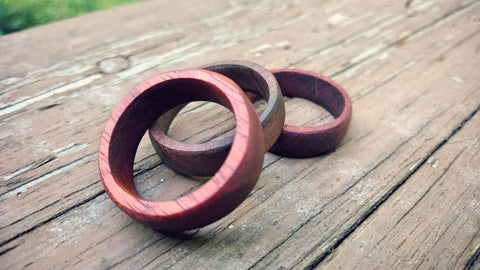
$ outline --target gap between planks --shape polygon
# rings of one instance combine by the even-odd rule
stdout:
[[[396,185],[394,186],[371,207],[352,227],[348,229],[344,235],[336,241],[334,245],[327,251],[306,266],[306,269],[312,269],[321,263],[327,257],[331,254],[346,240],[350,237],[355,230],[359,227],[381,206],[401,187],[424,165],[425,165],[430,158],[434,157],[438,150],[448,143],[450,139],[454,136],[463,128],[465,124],[473,118],[480,110],[480,106],[463,120],[448,136],[420,161],[410,173]]]

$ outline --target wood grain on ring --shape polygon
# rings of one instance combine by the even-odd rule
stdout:
[[[125,96],[115,108],[107,122],[100,141],[98,163],[103,184],[110,198],[126,213],[149,226],[162,231],[183,231],[198,228],[218,220],[233,210],[245,199],[256,183],[261,171],[263,160],[263,133],[256,113],[252,105],[245,95],[234,82],[222,75],[204,70],[182,70],[163,73],[141,83]],[[231,149],[223,164],[212,178],[198,189],[182,197],[169,201],[149,201],[139,197],[133,182],[133,165],[136,149],[144,133],[158,117],[174,107],[192,101],[206,101],[217,102],[233,111],[236,122],[236,131]]]

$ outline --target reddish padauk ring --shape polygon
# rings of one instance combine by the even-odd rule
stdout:
[[[335,120],[322,125],[310,127],[297,127],[289,125],[284,125],[283,130],[276,142],[268,152],[281,156],[296,158],[303,158],[314,157],[332,150],[339,144],[344,137],[348,129],[351,120],[352,112],[352,106],[350,98],[346,91],[338,84],[329,78],[325,76],[308,71],[295,69],[280,69],[272,71],[281,89],[284,96],[293,97],[300,97],[311,101],[323,107],[335,117]]]
[[[161,116],[149,130],[150,139],[157,153],[164,162],[172,169],[182,174],[192,176],[210,176],[214,174],[222,164],[229,151],[233,138],[229,137],[219,141],[215,141],[199,144],[189,144],[177,141],[171,138],[166,135],[172,121],[177,114],[185,105],[173,109]],[[231,60],[212,63],[201,68],[219,73],[226,76],[239,85],[242,90],[256,94],[262,97],[267,101],[267,105],[259,117],[264,133],[264,151],[267,151],[275,142],[282,131],[285,117],[285,107],[282,93],[273,74],[263,67],[252,62],[246,61]]]
[[[182,70],[163,73],[141,83],[125,96],[114,109],[106,124],[100,142],[98,163],[103,184],[107,193],[119,208],[137,220],[153,228],[163,231],[184,231],[201,227],[220,219],[236,208],[248,195],[255,185],[260,174],[263,161],[263,132],[256,113],[250,101],[236,84],[225,76],[205,70]],[[223,164],[210,180],[192,192],[176,199],[168,201],[149,201],[140,197],[133,182],[133,164],[136,150],[143,135],[158,117],[176,106],[193,101],[209,101],[219,103],[232,111],[236,122],[236,130],[231,149]]]

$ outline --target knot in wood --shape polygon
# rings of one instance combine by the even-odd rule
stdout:
[[[106,74],[110,74],[118,72],[124,70],[129,67],[129,62],[127,58],[122,56],[118,56],[116,57],[108,58],[103,60],[98,63],[98,67],[101,72]]]

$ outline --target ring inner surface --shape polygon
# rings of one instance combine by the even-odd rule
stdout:
[[[109,163],[112,174],[121,187],[133,195],[138,196],[136,189],[133,182],[133,165],[136,151],[141,139],[147,130],[151,125],[159,116],[178,105],[194,101],[208,101],[218,103],[232,110],[231,105],[225,95],[220,91],[215,91],[207,90],[216,87],[204,81],[193,79],[185,79],[181,78],[163,82],[153,87],[142,93],[133,100],[128,106],[118,120],[113,131],[110,139],[109,152]]]
[[[213,65],[202,67],[202,68],[222,74],[232,80],[245,92],[251,92],[259,95],[268,102],[260,117],[260,121],[263,121],[272,109],[268,105],[274,101],[269,101],[270,97],[270,91],[268,82],[265,79],[259,72],[247,66],[232,64],[215,64]],[[167,112],[156,121],[158,127],[163,133],[167,135],[173,121],[176,116],[188,103],[185,103],[176,107]],[[231,144],[233,140],[233,137],[228,137],[220,141],[214,141],[206,143],[200,143],[200,145],[209,144],[209,147],[219,147],[224,148]],[[175,140],[169,137],[173,141],[163,140],[162,143],[167,146],[175,141],[177,146],[184,143]]]
[[[327,81],[323,80],[322,79],[308,74],[304,74],[296,72],[290,72],[280,71],[273,74],[277,80],[282,91],[285,96],[303,98],[311,101],[323,107],[337,119],[343,112],[345,105],[345,100],[341,92],[333,85]]]

